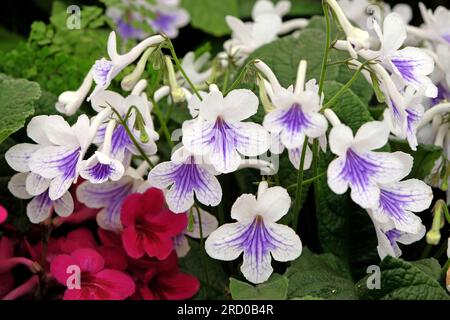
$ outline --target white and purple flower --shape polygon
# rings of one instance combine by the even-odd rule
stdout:
[[[396,152],[392,153],[384,152],[377,152],[371,151],[383,147],[387,142],[389,134],[389,129],[385,123],[377,121],[372,121],[361,126],[354,137],[351,128],[341,124],[334,127],[331,131],[329,137],[329,143],[331,151],[339,157],[329,164],[327,172],[329,188],[336,194],[344,194],[350,186],[352,200],[364,208],[372,208],[378,205],[381,193],[379,184],[387,184],[398,181],[409,173],[411,169],[413,161],[411,155],[401,152]]]
[[[194,205],[194,194],[198,201],[203,204],[209,206],[216,206],[220,203],[222,196],[222,190],[219,182],[215,176],[217,174],[210,165],[206,164],[201,157],[193,155],[185,150],[185,148],[181,148],[172,155],[171,161],[163,162],[154,167],[148,175],[149,184],[161,189],[169,188],[165,195],[166,201],[170,210],[176,213],[185,212]]]
[[[284,262],[293,260],[300,256],[302,249],[302,245],[300,239],[292,229],[287,226],[275,223],[288,212],[291,201],[287,191],[280,187],[274,187],[268,188],[267,182],[261,182],[258,189],[258,197],[248,194],[241,195],[234,204],[231,210],[231,217],[238,222],[223,225],[209,235],[205,243],[205,249],[209,256],[215,259],[229,261],[237,259],[243,252],[243,262],[241,270],[246,279],[253,283],[261,283],[266,281],[272,273],[271,259]]]
[[[53,211],[62,217],[66,217],[72,214],[74,207],[73,199],[69,191],[67,191],[59,198],[55,200],[51,200],[49,196],[48,188],[50,184],[50,180],[44,178],[34,173],[21,172],[14,175],[8,183],[8,189],[14,196],[20,199],[33,199],[27,204],[26,211],[27,215],[31,223],[37,224],[45,220],[50,217]]]
[[[305,85],[306,61],[300,61],[296,84],[286,89],[281,86],[270,68],[260,61],[255,64],[259,70],[265,74],[269,81],[271,86],[267,92],[274,108],[266,114],[262,125],[270,132],[275,140],[272,145],[271,151],[277,153],[281,153],[284,148],[288,149],[291,162],[295,167],[299,168],[299,160],[305,137],[312,138],[317,138],[324,135],[328,127],[328,123],[325,117],[320,113],[322,99],[318,96],[318,87],[315,80],[310,80]],[[311,152],[307,146],[307,159],[306,164],[310,162]],[[279,148],[273,146],[280,145]]]
[[[196,155],[205,156],[218,172],[227,173],[237,170],[241,162],[241,155],[255,157],[267,151],[270,145],[269,133],[261,125],[251,122],[241,122],[257,112],[259,101],[254,93],[246,89],[239,89],[231,91],[225,98],[215,85],[211,85],[209,94],[204,95],[202,102],[195,95],[191,99],[190,104],[195,105],[199,112],[199,116],[195,119],[184,122],[182,127],[183,135],[183,144],[188,151]]]

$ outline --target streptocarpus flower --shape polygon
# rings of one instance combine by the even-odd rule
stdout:
[[[177,256],[180,258],[186,256],[190,249],[190,246],[188,241],[188,237],[199,239],[203,236],[203,238],[207,238],[218,226],[218,222],[217,218],[208,212],[198,207],[193,206],[190,210],[190,214],[192,214],[193,220],[192,230],[190,232],[187,227],[184,232],[178,235],[174,239],[174,244]],[[200,213],[201,221],[202,232],[200,232],[200,222],[198,216]]]
[[[212,72],[212,68],[203,71],[202,69],[207,62],[210,58],[210,53],[208,52],[203,53],[202,55],[196,58],[194,52],[188,52],[183,58],[181,63],[182,67],[194,85],[201,85],[210,78]],[[182,81],[185,86],[187,86],[183,77]]]
[[[250,194],[241,195],[233,205],[230,216],[238,222],[223,225],[210,234],[205,244],[205,250],[211,258],[228,261],[236,260],[243,251],[243,262],[241,270],[246,279],[254,283],[261,283],[267,280],[273,272],[271,265],[271,258],[278,261],[292,261],[301,255],[302,245],[300,239],[290,227],[275,223],[288,212],[291,201],[287,191],[280,187],[274,187],[268,188],[267,182],[261,182],[258,189],[258,198]]]
[[[435,97],[437,94],[437,89],[428,76],[434,71],[434,60],[426,53],[422,49],[414,47],[406,47],[400,50],[407,36],[405,24],[400,16],[396,13],[391,13],[383,21],[383,32],[378,24],[374,19],[374,28],[381,42],[381,47],[380,51],[372,53],[376,60],[379,60],[397,79],[402,81],[405,85],[412,85],[416,90],[423,85],[425,88],[425,95],[429,97]]]
[[[69,191],[66,191],[62,196],[55,200],[51,200],[49,196],[49,192],[48,188],[50,184],[50,180],[33,173],[16,173],[11,179],[8,184],[9,191],[15,196],[20,199],[33,199],[27,204],[26,211],[27,215],[30,221],[36,224],[41,222],[50,217],[53,211],[62,217],[66,217],[72,214],[74,207],[73,199]]]
[[[401,152],[387,153],[389,152],[377,152],[371,151],[381,148],[387,143],[389,134],[389,129],[385,123],[377,121],[372,121],[362,125],[354,137],[351,128],[341,124],[334,127],[331,131],[329,137],[329,145],[332,152],[339,157],[329,164],[327,172],[329,188],[336,194],[344,194],[350,186],[352,200],[364,208],[372,208],[378,205],[380,197],[380,191],[379,184],[387,184],[398,181],[405,176],[405,172],[409,173],[412,166],[412,157],[408,154]]]
[[[423,238],[425,234],[426,230],[424,225],[420,224],[420,226],[416,232],[409,232],[401,231],[397,229],[390,223],[382,224],[374,220],[374,224],[378,242],[377,250],[379,255],[380,259],[384,259],[387,256],[398,257],[402,254],[401,250],[396,242],[407,245],[415,242]],[[371,216],[370,211],[369,212],[369,216]]]
[[[155,32],[164,34],[171,38],[177,38],[179,31],[178,29],[186,26],[189,22],[190,18],[189,14],[185,9],[178,7],[180,1],[172,1],[169,3],[165,0],[157,0],[156,5],[151,7],[155,15],[155,19],[147,19],[150,25]]]
[[[430,9],[427,9],[423,3],[419,3],[419,7],[424,21],[424,29],[427,39],[440,43],[450,43],[450,11],[446,8],[442,6],[437,7],[434,12]]]
[[[264,118],[263,125],[274,137],[279,137],[281,145],[289,150],[289,157],[294,166],[299,167],[299,155],[306,137],[311,138],[317,138],[324,135],[328,127],[328,123],[326,119],[319,111],[321,108],[321,99],[318,94],[318,87],[314,79],[309,81],[305,84],[306,65],[306,61],[300,61],[296,84],[286,89],[281,86],[272,71],[262,61],[258,61],[256,65],[266,76],[270,82],[271,87],[267,90],[274,109],[269,111]]]
[[[64,286],[68,286],[68,280],[71,275],[67,271],[70,266],[78,266],[80,269],[80,287],[67,288],[64,294],[63,300],[123,300],[131,296],[135,290],[135,284],[129,275],[119,271],[105,268],[105,262],[103,257],[94,249],[87,248],[73,251],[70,255],[64,254],[56,256],[51,263],[51,273],[60,284]]]
[[[382,224],[386,224],[391,223],[396,230],[400,232],[417,233],[422,227],[421,219],[412,212],[421,212],[429,207],[433,198],[432,188],[419,179],[410,179],[403,181],[397,182],[386,185],[380,185],[380,196],[378,206],[371,209],[373,219]]]
[[[179,269],[175,253],[173,253],[163,261],[155,261],[149,264],[142,280],[137,289],[140,296],[145,300],[179,300],[188,299],[194,296],[200,288],[200,284],[197,278],[191,275],[181,272]]]
[[[188,151],[196,155],[205,156],[218,172],[227,173],[235,171],[241,163],[241,154],[245,156],[257,156],[267,151],[270,144],[268,132],[260,125],[252,122],[241,122],[257,112],[258,104],[258,99],[254,93],[246,89],[232,90],[225,98],[216,86],[210,86],[211,91],[201,101],[195,96],[191,98],[199,111],[199,116],[195,119],[184,122],[182,127],[183,135],[183,144]]]
[[[153,186],[161,189],[168,188],[168,191],[165,196],[169,209],[176,213],[185,212],[194,205],[194,194],[199,202],[205,205],[217,206],[220,202],[222,197],[222,190],[220,184],[215,176],[217,173],[212,169],[210,165],[206,164],[201,157],[188,153],[185,148],[181,148],[172,155],[171,161],[163,162],[154,167],[151,171],[148,176],[149,183]]]
[[[93,97],[98,92],[107,88],[110,84],[113,78],[114,78],[126,67],[132,63],[149,47],[160,43],[165,40],[162,36],[158,35],[150,37],[142,41],[127,53],[122,55],[118,53],[116,45],[116,35],[114,31],[112,31],[109,36],[108,40],[107,49],[110,60],[103,58],[96,61],[92,69],[92,75],[95,82],[96,86],[89,98]]]
[[[132,94],[125,98],[116,92],[107,90],[98,93],[92,99],[92,105],[94,109],[99,112],[109,105],[113,106],[123,119],[125,118],[130,108],[134,106],[139,111],[142,116],[145,133],[148,137],[148,141],[142,142],[140,138],[141,132],[135,128],[136,114],[133,110],[127,122],[128,127],[138,143],[147,155],[152,155],[156,153],[157,149],[155,141],[159,139],[159,135],[154,129],[153,121],[150,114],[151,106],[144,96],[140,96]],[[127,133],[123,125],[118,124],[113,128],[109,149],[109,153],[112,158],[122,161],[127,166],[133,154],[139,154],[139,152]],[[94,142],[102,146],[109,138],[105,136],[106,132],[107,124],[105,123],[100,126],[98,134]]]
[[[164,207],[165,202],[163,192],[155,188],[151,188],[142,194],[133,194],[127,197],[123,204],[121,212],[121,219],[124,229],[121,236],[124,248],[129,256],[138,260],[146,254],[150,257],[155,257],[160,260],[166,259],[173,250],[173,237],[182,232],[187,227],[187,219],[186,215],[177,215]]]

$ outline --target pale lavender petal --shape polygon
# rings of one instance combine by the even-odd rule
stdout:
[[[53,202],[50,198],[48,192],[45,192],[35,197],[28,203],[26,213],[27,211],[27,215],[31,222],[36,224],[41,222],[47,219],[51,215],[53,206]]]

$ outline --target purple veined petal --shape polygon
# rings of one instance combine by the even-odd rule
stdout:
[[[433,71],[434,67],[434,63],[433,59],[429,56],[422,50],[418,48],[407,47],[403,49],[398,51],[394,54],[390,56],[390,61],[394,67],[394,72],[401,76],[406,83],[411,84],[418,88],[423,81],[423,76],[429,75]]]
[[[187,211],[194,203],[194,194],[193,189],[183,189],[187,186],[181,186],[174,184],[168,191],[165,195],[166,201],[169,208],[172,212],[177,213],[183,213]]]
[[[202,233],[205,238],[215,230],[216,230],[218,226],[218,222],[217,218],[208,212],[198,207],[202,222]],[[188,236],[193,238],[200,239],[200,225],[198,217],[197,207],[192,207],[191,210],[192,210],[193,220],[194,221],[193,226],[193,230],[191,231],[186,230],[184,234]]]
[[[213,206],[217,206],[220,202],[222,198],[222,191],[221,186],[218,180],[215,176],[199,165],[196,165],[197,174],[192,173],[192,179],[196,180],[193,187],[195,195],[199,202],[205,205]]]
[[[105,182],[109,180],[116,181],[122,177],[124,173],[124,167],[120,161],[110,158],[106,155],[102,153],[97,151],[94,156],[87,160],[82,162],[80,166],[80,175],[84,178],[88,180],[92,183],[101,183]]]
[[[183,144],[188,151],[194,154],[201,155],[205,155],[210,151],[211,145],[211,132],[214,128],[214,124],[198,119],[190,120],[184,122],[182,128],[183,135],[182,140]]]
[[[73,213],[74,209],[74,202],[70,192],[66,192],[62,197],[54,201],[53,202],[54,206],[54,210],[59,216],[63,217],[67,217],[71,215]]]
[[[171,174],[180,166],[170,161],[166,161],[159,164],[154,167],[150,172],[148,176],[148,179],[151,185],[156,187],[160,189],[164,189],[168,187],[173,184],[174,180]]]
[[[450,92],[447,88],[446,86],[441,83],[438,83],[437,85],[438,93],[436,97],[431,99],[431,106],[434,106],[441,102],[445,100],[449,100],[450,98]]]
[[[190,246],[187,238],[184,234],[180,234],[173,238],[174,246],[178,259],[186,256],[190,250]]]
[[[123,39],[142,39],[145,35],[144,31],[138,28],[133,27],[132,22],[127,22],[123,19],[119,19],[117,23],[117,30],[120,35]]]
[[[205,248],[208,254],[213,258],[228,261],[236,259],[244,251],[244,262],[241,269],[246,279],[254,283],[261,283],[267,280],[270,276],[272,272],[270,251],[276,251],[275,256],[282,258],[297,256],[297,253],[293,255],[283,255],[282,251],[286,250],[287,247],[292,248],[293,245],[297,245],[296,249],[299,255],[301,251],[301,246],[298,246],[300,240],[292,242],[283,243],[284,240],[288,239],[293,231],[286,235],[279,238],[279,232],[287,231],[282,228],[274,227],[272,222],[266,226],[264,221],[261,216],[256,216],[252,221],[245,223],[240,222],[223,225],[211,234],[206,241]]]
[[[416,150],[417,148],[418,143],[416,133],[417,129],[417,125],[418,125],[422,117],[423,113],[423,107],[421,108],[407,108],[406,111],[407,135],[407,139],[410,146],[412,150]]]
[[[127,133],[125,129],[122,125],[117,125],[113,132],[111,143],[111,154],[114,158],[122,160],[124,156],[125,151],[129,146],[133,144]]]
[[[373,210],[373,216],[382,223],[386,223],[390,221],[393,221],[397,230],[407,232],[417,232],[421,226],[421,220],[410,211],[405,210],[405,206],[413,200],[409,195],[390,190],[380,189],[380,199],[378,208]]]
[[[289,159],[292,165],[298,170],[300,166],[302,149],[303,149],[303,146],[298,147],[300,148],[288,149],[288,153]],[[306,170],[310,168],[312,161],[312,152],[308,145],[305,151],[306,152],[305,157],[304,165],[303,169]]]
[[[379,255],[380,259],[384,259],[387,256],[397,257],[401,256],[401,250],[397,243],[397,239],[401,236],[401,232],[395,229],[393,229],[386,231],[382,231],[379,226],[375,225],[378,242],[377,250]]]
[[[26,191],[31,195],[35,196],[40,194],[44,192],[49,188],[50,184],[50,180],[45,178],[44,178],[38,174],[31,172],[30,172],[27,177],[25,183]]]
[[[30,171],[29,162],[31,158],[35,153],[35,152],[41,148],[41,146],[34,144],[24,143],[22,144],[18,144],[10,148],[5,154],[5,159],[10,167],[16,171],[21,172],[26,172]]]
[[[26,212],[28,217],[32,223],[37,224],[47,219],[51,215],[53,207],[53,202],[50,198],[48,192],[45,192],[35,197],[28,203]]]
[[[92,70],[93,74],[93,78],[96,84],[102,87],[106,87],[109,83],[111,75],[111,74],[114,64],[110,61],[104,58],[101,59],[96,61],[94,65]]]
[[[83,182],[77,189],[77,197],[80,202],[91,208],[104,208],[97,214],[97,221],[100,227],[107,230],[116,231],[121,229],[122,227],[120,219],[120,212],[123,202],[128,195],[134,192],[134,187],[133,180],[127,176],[118,181],[105,183],[101,184],[92,184],[89,182]]]
[[[293,229],[285,225],[267,222],[265,224],[268,233],[272,238],[276,240],[277,245],[271,251],[272,256],[274,260],[282,262],[290,261],[294,260],[300,256],[302,251],[302,244],[300,239]]]

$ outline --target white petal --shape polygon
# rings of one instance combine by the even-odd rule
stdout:
[[[217,178],[206,170],[200,167],[198,168],[199,175],[199,179],[201,179],[201,183],[194,187],[195,195],[199,202],[205,205],[216,206],[219,204],[222,198],[222,191],[221,186]]]
[[[333,192],[337,194],[344,194],[347,190],[349,185],[347,180],[342,177],[342,171],[345,165],[345,158],[339,157],[332,161],[329,165],[327,171],[328,185]]]
[[[238,222],[236,223],[225,224],[221,226],[216,230],[212,232],[205,242],[205,249],[209,256],[215,259],[227,261],[231,261],[237,259],[244,249],[239,245],[234,245],[234,240],[241,235],[241,233],[247,229],[249,225]]]
[[[262,215],[265,221],[275,222],[282,218],[285,214],[286,215],[290,207],[291,201],[290,197],[286,189],[279,187],[270,187],[258,197],[257,202],[256,212]]]
[[[217,117],[221,116],[224,110],[224,99],[222,93],[219,91],[213,91],[204,97],[201,105],[199,115],[205,120],[212,122],[216,121]]]
[[[372,121],[362,125],[359,129],[355,136],[354,141],[351,148],[358,152],[364,152],[378,149],[382,147],[387,143],[390,131],[389,128],[385,122],[376,121]]]
[[[329,143],[330,149],[335,155],[341,156],[345,154],[347,150],[352,144],[354,139],[353,134],[350,128],[344,125],[340,125],[332,128],[329,135]]]
[[[31,222],[36,224],[41,222],[45,220],[50,216],[52,211],[53,203],[48,196],[47,192],[35,197],[28,203],[26,213],[27,211],[27,215]]]
[[[288,149],[288,156],[291,163],[298,171],[299,167],[300,169],[301,155],[303,147],[302,145],[301,147],[293,149]],[[303,169],[307,170],[311,167],[313,155],[311,149],[307,145],[306,149],[304,165]]]
[[[29,194],[34,196],[38,195],[42,193],[48,189],[50,184],[50,180],[45,178],[44,178],[38,174],[32,172],[27,175],[26,182],[25,181],[26,190]]]
[[[399,49],[405,41],[407,36],[405,23],[400,15],[396,13],[391,13],[385,17],[383,24],[383,36],[382,43],[383,49],[385,53],[393,52]]]
[[[398,151],[398,152],[389,153],[385,152],[377,152],[375,153],[371,152],[367,153],[371,159],[375,161],[380,165],[381,169],[377,172],[376,177],[376,181],[381,184],[386,184],[399,181],[408,175],[411,171],[413,163],[413,159],[412,156],[406,153]]]
[[[202,155],[207,153],[210,149],[210,140],[211,132],[213,128],[213,124],[205,122],[200,119],[196,119],[194,120],[186,121],[183,123],[182,130],[183,135],[182,140],[183,144],[188,151],[194,154],[198,155]]]
[[[246,119],[255,114],[257,111],[259,103],[257,96],[251,91],[247,89],[237,89],[231,91],[224,99],[224,109],[222,115],[223,119],[227,122],[230,123],[238,122]]]
[[[69,124],[65,121],[63,117],[55,115],[50,117],[46,123],[46,131],[48,139],[55,145],[64,146],[73,146],[71,147],[80,146],[77,138]]]
[[[175,213],[181,213],[186,212],[189,208],[193,206],[194,202],[194,192],[191,190],[187,191],[181,187],[174,184],[168,191],[165,195],[166,202],[170,210]]]
[[[67,217],[71,215],[73,213],[74,209],[74,202],[70,192],[66,192],[62,197],[54,201],[54,207],[55,211],[59,216],[63,217]]]
[[[150,172],[148,176],[149,183],[153,186],[158,187],[156,188],[162,189],[166,188],[172,184],[174,180],[172,177],[173,172],[175,171],[178,166],[169,161],[166,162],[163,162],[155,166]]]
[[[174,238],[174,247],[178,258],[181,258],[186,256],[190,250],[190,246],[188,240],[186,236],[182,234],[180,234]]]
[[[33,197],[33,196],[29,194],[26,190],[26,179],[28,175],[28,173],[18,173],[14,175],[13,175],[8,183],[8,190],[16,197],[20,199],[29,199]]]
[[[247,252],[244,252],[243,259],[243,263],[240,269],[246,279],[251,282],[257,284],[262,283],[268,280],[273,271],[271,264],[271,255],[267,252],[261,255],[251,254]]]
[[[365,186],[356,185],[352,186],[351,191],[351,199],[360,206],[364,208],[372,208],[376,207],[379,202],[380,196],[380,189],[375,183],[370,183]]]
[[[34,144],[24,143],[22,144],[18,144],[10,148],[5,154],[5,159],[10,167],[19,172],[26,172],[30,171],[29,163],[31,158],[35,152],[41,148],[41,146]]]
[[[79,156],[79,149],[62,146],[50,146],[41,149],[41,150],[33,155],[30,160],[30,170],[40,175],[45,178],[51,179],[65,173],[72,178],[74,170],[76,168]]]
[[[270,145],[270,137],[268,132],[260,125],[255,123],[249,122],[242,122],[236,125],[236,130],[239,134],[237,149],[240,153],[246,156],[257,156],[265,152],[269,149]]]
[[[407,179],[409,180],[402,181],[389,186],[388,187],[389,190],[393,190],[398,193],[407,196],[408,200],[403,208],[415,212],[420,212],[425,210],[429,208],[431,204],[433,197],[433,193],[431,187],[422,181],[417,179]]]
[[[313,112],[311,112],[306,114],[306,115],[309,120],[310,124],[305,128],[305,132],[308,137],[312,138],[316,138],[323,135],[326,131],[328,127],[328,123],[325,117],[321,114]]]
[[[265,223],[265,225],[272,238],[276,240],[276,247],[270,251],[274,260],[282,262],[290,261],[294,260],[300,256],[302,251],[302,244],[300,239],[293,229],[285,225],[273,223]]]
[[[27,135],[38,144],[43,145],[52,145],[52,143],[48,138],[46,133],[47,125],[48,122],[50,118],[51,117],[44,115],[40,116],[37,116],[32,118],[27,126]]]
[[[235,201],[231,209],[231,218],[232,218],[238,221],[245,222],[253,221],[254,218],[257,213],[256,210],[258,204],[255,196],[251,194],[243,194]]]
[[[51,200],[56,200],[62,197],[69,189],[74,182],[75,178],[76,177],[66,177],[63,175],[61,175],[51,180],[50,185],[49,192],[49,196]]]

